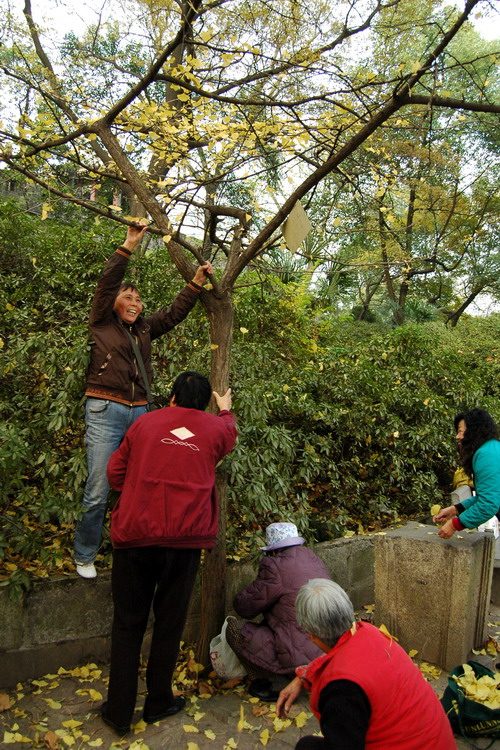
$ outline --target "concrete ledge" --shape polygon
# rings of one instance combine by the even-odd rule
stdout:
[[[76,575],[35,582],[32,589],[15,602],[11,600],[6,589],[0,590],[0,687],[10,687],[21,681],[55,671],[61,666],[70,667],[83,660],[97,660],[106,661],[109,657],[109,646],[112,617],[110,571],[104,571],[94,580],[84,580]],[[364,536],[322,543],[313,548],[325,563],[331,575],[350,595],[356,609],[374,601],[374,565],[373,536]],[[229,612],[235,594],[256,576],[257,565],[246,561],[228,565],[226,599]],[[187,622],[183,636],[185,640],[195,642],[199,636],[200,606],[199,585],[194,590]]]

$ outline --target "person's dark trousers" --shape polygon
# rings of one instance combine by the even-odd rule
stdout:
[[[323,750],[327,747],[325,739],[323,737],[313,736],[303,736],[295,746],[295,750]]]
[[[113,550],[112,589],[114,608],[112,632],[110,675],[106,711],[107,717],[118,726],[126,726],[131,723],[136,700],[141,647],[152,603],[154,613],[154,624],[146,675],[147,695],[145,708],[150,715],[160,714],[174,703],[171,683],[191,595],[199,565],[201,549],[179,549],[156,547],[139,548],[117,549]]]

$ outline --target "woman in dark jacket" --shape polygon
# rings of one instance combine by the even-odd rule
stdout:
[[[148,394],[132,343],[134,339],[143,362],[146,377],[151,384],[151,342],[168,332],[185,319],[194,305],[212,267],[208,262],[198,267],[193,278],[176,297],[170,306],[144,317],[143,304],[137,287],[123,280],[130,258],[144,236],[147,226],[128,226],[126,239],[106,264],[94,294],[89,321],[91,348],[85,393],[86,399],[85,414],[88,475],[83,496],[83,514],[75,526],[74,557],[77,573],[84,578],[95,578],[97,574],[94,563],[101,541],[102,529],[106,512],[109,487],[106,476],[106,466],[111,455],[119,446],[128,428],[147,410]]]
[[[266,530],[266,546],[262,548],[264,555],[260,563],[257,578],[235,596],[233,607],[239,616],[250,619],[262,614],[263,618],[259,623],[237,621],[235,617],[229,619],[226,635],[229,643],[247,670],[250,681],[249,693],[265,701],[275,701],[278,696],[266,674],[291,675],[297,666],[307,664],[321,653],[297,623],[295,613],[295,600],[298,592],[303,584],[316,577],[331,578],[323,562],[310,550],[303,546],[305,540],[298,535],[297,527],[292,523],[281,522],[269,525]]]

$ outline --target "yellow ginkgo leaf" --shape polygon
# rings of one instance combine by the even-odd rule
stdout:
[[[396,640],[397,641],[398,639],[390,633],[384,623],[379,626],[379,630],[386,636],[392,640]]]
[[[41,218],[42,221],[46,220],[52,211],[54,210],[52,206],[48,203],[43,203],[42,205]]]
[[[295,723],[298,728],[301,728],[307,723],[308,719],[308,715],[303,711],[301,711],[294,719]]]
[[[63,726],[70,729],[74,729],[82,726],[83,722],[74,720],[75,719],[71,719],[62,722],[62,726]]]
[[[282,731],[287,728],[291,725],[291,720],[288,719],[284,720],[279,719],[281,718],[276,717],[273,722],[273,726],[276,733]]]
[[[74,736],[65,730],[57,729],[54,733],[60,738],[61,738],[64,743],[65,744],[70,747],[75,744],[76,740]]]
[[[17,732],[10,732],[4,731],[3,744],[9,744],[24,743],[31,744],[32,740],[29,738],[24,736]]]
[[[147,723],[142,719],[141,719],[134,725],[133,726],[134,734],[137,734],[144,731],[147,727]]]
[[[97,738],[94,740],[88,741],[87,744],[90,747],[100,747],[103,745],[103,741],[101,738]]]
[[[59,702],[55,700],[48,698],[44,699],[43,699],[51,709],[57,710],[61,708],[62,704]]]
[[[199,750],[199,745],[196,743],[192,742],[188,742],[187,746],[187,750]]]
[[[270,737],[270,733],[268,729],[264,729],[260,734],[260,741],[263,746],[267,746]]]
[[[199,730],[196,726],[192,725],[183,725],[183,730],[187,733],[197,733],[200,731]]]
[[[240,732],[243,730],[245,723],[245,717],[244,708],[242,704],[240,704],[240,717],[237,726],[237,731]]]
[[[149,750],[149,746],[141,740],[134,740],[129,746],[128,750]]]
[[[442,670],[438,666],[430,664],[424,661],[425,662],[420,662],[419,667],[420,671],[428,678],[437,679],[440,677]]]
[[[437,515],[440,511],[441,509],[441,505],[439,504],[433,504],[430,510],[430,515],[433,516]]]

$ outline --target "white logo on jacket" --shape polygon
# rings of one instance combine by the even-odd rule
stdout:
[[[199,451],[199,447],[194,444],[185,442],[187,439],[196,436],[188,428],[184,427],[180,427],[174,429],[170,431],[176,437],[180,440],[174,440],[171,438],[164,438],[160,441],[167,445],[176,445],[186,447],[194,451]]]

